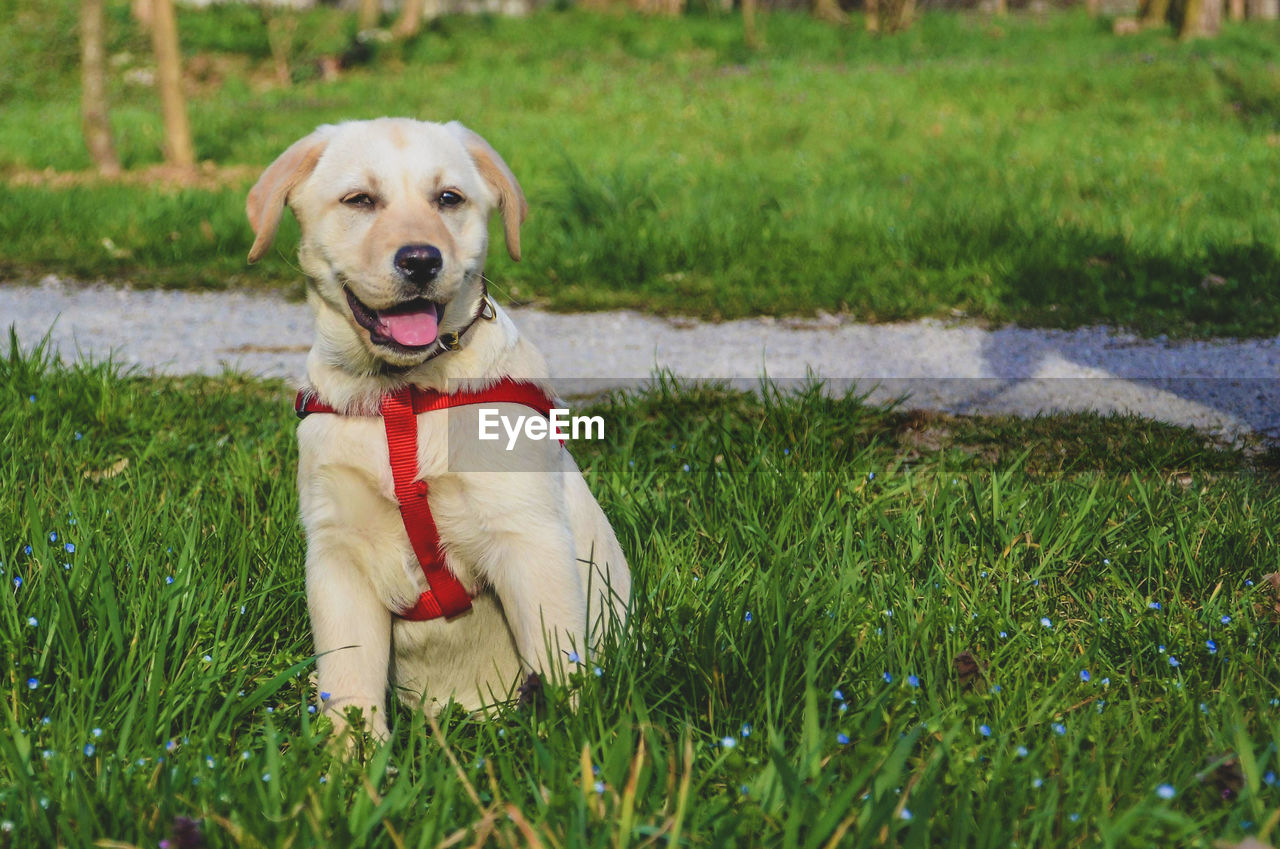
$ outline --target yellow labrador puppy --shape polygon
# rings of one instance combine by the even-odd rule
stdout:
[[[305,402],[323,414],[306,416],[298,426],[300,508],[307,539],[306,584],[323,707],[341,728],[347,707],[361,708],[368,731],[386,737],[385,693],[389,681],[405,703],[437,709],[451,697],[470,709],[500,700],[531,672],[558,673],[585,659],[607,623],[626,614],[630,574],[613,530],[568,452],[556,441],[481,441],[478,437],[484,408],[515,418],[535,414],[525,405],[507,400],[413,413],[417,448],[409,473],[428,505],[444,564],[470,606],[458,615],[404,618],[437,582],[427,578],[409,533],[420,525],[401,512],[404,492],[393,477],[389,417],[380,415],[385,399],[408,391],[453,399],[511,378],[551,399],[544,360],[501,309],[487,298],[483,275],[490,212],[500,210],[509,255],[520,258],[520,227],[528,209],[520,187],[504,161],[481,137],[460,124],[381,119],[323,126],[285,150],[250,191],[246,211],[256,236],[248,258],[255,262],[269,249],[287,204],[301,223],[300,263],[309,279],[308,300],[315,314],[316,337],[308,359]]]

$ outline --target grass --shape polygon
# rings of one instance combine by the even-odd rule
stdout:
[[[630,630],[537,709],[505,707],[482,719],[449,710],[435,727],[404,708],[392,712],[393,742],[349,761],[334,756],[328,726],[308,712],[310,651],[301,573],[303,545],[295,517],[293,420],[284,386],[239,378],[143,379],[108,365],[65,365],[14,351],[0,361],[0,687],[0,847],[153,845],[196,821],[209,847],[509,845],[578,846],[1196,846],[1253,835],[1274,841],[1280,804],[1280,663],[1275,598],[1263,577],[1280,562],[1280,494],[1274,457],[1214,449],[1194,433],[1128,419],[952,419],[899,413],[817,393],[756,396],[670,385],[594,408],[608,420],[607,442],[573,447],[626,550],[637,581]]]
[[[521,265],[495,254],[491,271],[501,298],[565,309],[625,307],[715,317],[842,310],[867,321],[953,314],[1055,327],[1107,322],[1150,333],[1258,335],[1280,333],[1280,226],[1275,217],[1280,136],[1280,29],[1270,24],[1227,25],[1221,38],[1183,46],[1159,30],[1121,39],[1079,13],[992,19],[962,14],[928,14],[907,34],[883,39],[780,12],[765,18],[766,49],[745,51],[736,19],[701,13],[674,20],[547,10],[525,19],[444,18],[411,43],[362,49],[368,60],[330,83],[315,78],[316,58],[352,49],[352,19],[325,8],[298,18],[291,51],[295,83],[285,90],[272,82],[266,27],[254,8],[224,7],[181,14],[197,152],[231,174],[223,181],[178,188],[31,178],[32,170],[75,171],[89,166],[79,135],[73,9],[16,0],[17,14],[0,39],[14,71],[0,82],[0,174],[9,174],[8,202],[0,206],[0,273],[13,279],[47,273],[181,287],[296,286],[296,230],[287,231],[273,258],[251,272],[243,264],[250,240],[241,199],[255,172],[317,123],[385,114],[461,119],[491,138],[524,182],[533,206]],[[146,63],[146,41],[130,24],[125,2],[110,6],[115,131],[125,164],[137,170],[159,161],[160,130],[154,91],[124,79]]]

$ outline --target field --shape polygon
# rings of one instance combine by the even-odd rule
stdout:
[[[68,367],[13,352],[0,361],[0,642],[0,722],[0,847],[185,845],[196,827],[209,847],[510,845],[551,846],[1211,846],[1213,840],[1277,834],[1280,760],[1280,589],[1267,578],[1280,561],[1280,498],[1275,455],[1217,451],[1191,433],[1126,419],[961,420],[899,413],[811,393],[763,397],[672,385],[598,404],[610,438],[574,449],[633,563],[637,588],[629,630],[535,707],[508,707],[482,719],[452,709],[434,727],[412,710],[393,713],[393,742],[349,761],[335,756],[329,727],[315,716],[294,490],[292,416],[284,386],[235,378],[154,381],[93,364]]]
[[[277,83],[266,30],[256,7],[181,15],[197,153],[216,170],[191,186],[165,188],[138,181],[106,185],[75,176],[89,165],[80,137],[74,5],[14,0],[15,16],[0,35],[11,68],[0,82],[0,170],[7,196],[0,208],[0,276],[30,280],[44,273],[180,287],[277,286],[297,291],[292,230],[265,265],[249,271],[242,195],[259,171],[289,143],[322,122],[390,114],[464,120],[507,155],[532,200],[524,264],[497,257],[490,272],[500,298],[564,309],[622,307],[713,317],[834,311],[869,321],[952,315],[1053,326],[1106,323],[1173,335],[1269,335],[1280,331],[1280,167],[1280,28],[1268,24],[1231,26],[1216,40],[1181,46],[1160,30],[1122,39],[1081,13],[1008,18],[930,14],[900,38],[877,38],[783,13],[764,19],[765,49],[746,50],[737,18],[698,13],[679,20],[548,10],[527,19],[444,19],[409,44],[361,47],[356,65],[333,82],[318,79],[317,60],[352,52],[352,19],[327,9],[299,18],[288,46],[292,86]],[[147,40],[131,26],[126,3],[109,3],[116,139],[126,166],[142,173],[160,158],[159,109],[146,77]]]
[[[1280,837],[1280,452],[1255,442],[1224,449],[1196,433],[1124,417],[962,418],[903,412],[820,391],[743,393],[666,381],[641,394],[596,399],[608,438],[572,449],[618,533],[636,577],[631,621],[567,680],[549,683],[540,699],[472,716],[453,706],[437,719],[397,706],[389,746],[362,739],[348,758],[314,707],[289,387],[240,375],[160,380],[104,363],[68,362],[12,344],[0,353],[0,829],[0,849],[39,847],[731,847],[1204,847]],[[131,178],[110,184],[89,176],[79,127],[74,4],[13,0],[0,39],[9,66],[0,80],[0,279],[46,275],[187,288],[264,287],[300,292],[292,221],[271,257],[250,271],[242,196],[257,174],[287,144],[321,122],[389,114],[461,119],[487,136],[521,176],[533,208],[518,266],[494,250],[489,274],[500,300],[566,309],[624,307],[709,318],[839,311],[863,320],[958,316],[1045,326],[1109,323],[1176,337],[1280,333],[1280,26],[1228,26],[1219,39],[1182,46],[1156,30],[1123,39],[1081,13],[1006,18],[928,13],[908,34],[884,39],[782,13],[763,16],[764,49],[746,50],[737,18],[700,12],[673,21],[549,8],[526,19],[442,19],[410,43],[354,46],[351,18],[325,8],[293,19],[287,88],[277,81],[261,12],[234,6],[180,14],[201,177],[176,184],[159,174],[160,126],[154,90],[144,84],[147,46],[121,2],[109,2],[115,133]],[[335,80],[320,80],[317,62],[347,52],[355,63]]]

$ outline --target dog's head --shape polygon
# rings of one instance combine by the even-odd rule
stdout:
[[[441,332],[463,330],[475,315],[482,292],[481,276],[488,243],[488,218],[495,206],[502,212],[507,249],[513,259],[520,259],[520,226],[528,210],[521,188],[502,158],[479,136],[456,121],[445,124],[386,118],[324,126],[290,146],[264,173],[249,193],[246,210],[256,237],[249,254],[250,263],[260,259],[272,244],[286,204],[293,210],[301,226],[300,262],[324,305],[344,316],[346,330],[377,360],[400,368],[422,363]]]

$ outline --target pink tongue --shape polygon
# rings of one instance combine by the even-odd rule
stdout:
[[[379,317],[382,330],[395,341],[402,345],[414,347],[429,345],[436,340],[438,333],[438,318],[436,308],[432,305],[419,310],[396,313],[379,312]]]

